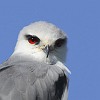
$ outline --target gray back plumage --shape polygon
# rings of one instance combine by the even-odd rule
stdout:
[[[11,58],[1,65],[0,66],[0,100],[61,100],[65,88],[68,84],[68,80],[63,70],[60,68],[54,65],[48,65],[45,63],[41,62],[33,61],[30,59],[28,59],[23,57],[15,56],[11,57]]]

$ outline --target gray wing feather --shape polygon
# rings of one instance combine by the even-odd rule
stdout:
[[[63,75],[64,72],[58,67],[54,65],[48,65],[44,63],[41,62],[41,63],[34,61],[32,61],[28,59],[19,59],[16,57],[13,58],[15,59],[10,59],[5,63],[1,65],[0,66],[0,96],[1,100],[5,100],[4,97],[7,96],[9,97],[8,100],[61,100],[61,95],[60,97],[56,95],[59,95],[60,87],[58,93],[56,88],[57,87],[55,83],[58,81],[60,75]],[[7,67],[8,66],[10,67]]]
[[[21,75],[17,76],[17,77],[14,81],[15,83],[15,87],[18,89],[16,90],[23,92],[21,93],[25,93],[27,88],[27,83],[24,76],[22,75]]]
[[[24,93],[22,93],[16,89],[15,88],[12,92],[11,97],[12,98],[7,100],[26,100],[23,94]]]
[[[11,78],[7,79],[3,84],[1,90],[0,88],[0,93],[6,95],[8,95],[11,90],[13,89],[14,85],[14,80]]]
[[[43,92],[42,87],[40,83],[40,80],[37,80],[35,84],[36,85],[37,95],[38,100],[44,100],[45,99],[43,95]]]
[[[40,83],[42,88],[44,100],[48,100],[48,89],[46,84],[44,80],[45,79],[40,79]]]
[[[36,100],[36,94],[37,96],[36,89],[35,85],[32,86],[28,86],[26,93],[26,96],[27,100]]]

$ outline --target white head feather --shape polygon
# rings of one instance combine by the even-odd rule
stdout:
[[[43,61],[46,62],[50,64],[55,64],[60,61],[63,62],[65,62],[67,49],[66,44],[67,43],[61,44],[61,47],[55,47],[55,44],[57,40],[62,39],[67,39],[66,34],[61,30],[54,25],[53,24],[42,21],[37,22],[33,23],[28,26],[24,27],[20,32],[19,37],[18,35],[18,40],[13,55],[15,54],[19,54],[19,53],[23,55],[26,55],[27,57],[31,57],[31,58],[39,61]],[[25,36],[27,36],[28,35],[35,36],[39,38],[40,40],[40,41],[37,45],[35,44],[30,44],[28,40]],[[42,50],[48,45],[52,47],[50,48],[53,48],[50,52],[48,57],[45,56],[47,56],[45,52]]]

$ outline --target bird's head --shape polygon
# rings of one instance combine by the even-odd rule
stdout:
[[[33,23],[28,26],[24,27],[20,32],[17,43],[15,49],[14,54],[19,53],[23,55],[27,55],[25,56],[30,57],[33,59],[35,59],[39,61],[44,61],[50,64],[55,64],[58,60],[62,62],[64,62],[66,58],[67,47],[66,46],[67,38],[65,33],[54,25],[53,24],[42,21],[37,22]]]

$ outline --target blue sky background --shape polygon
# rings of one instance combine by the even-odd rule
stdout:
[[[1,63],[7,59],[12,53],[14,49],[19,31],[25,26],[35,21],[44,20],[53,23],[59,27],[68,34],[69,39],[68,42],[68,55],[66,63],[67,67],[68,66],[72,73],[70,76],[69,96],[69,100],[100,100],[100,0],[15,0],[1,0],[0,3],[0,63]]]

